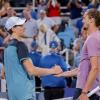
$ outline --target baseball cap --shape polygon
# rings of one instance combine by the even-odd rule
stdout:
[[[58,47],[58,43],[55,41],[51,41],[49,45],[50,48],[57,48]]]
[[[9,30],[15,26],[18,25],[23,25],[25,23],[26,19],[18,17],[13,16],[13,17],[8,18],[7,22],[6,20],[5,28],[8,30]]]

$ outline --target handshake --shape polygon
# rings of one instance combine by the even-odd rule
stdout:
[[[56,65],[51,68],[51,69],[54,75],[57,75],[63,73],[63,71],[59,65]]]
[[[70,77],[77,76],[78,72],[79,72],[79,68],[76,68],[69,71],[65,71],[63,72],[60,66],[57,65],[52,68],[54,72],[54,74],[53,72],[54,76],[59,77]]]

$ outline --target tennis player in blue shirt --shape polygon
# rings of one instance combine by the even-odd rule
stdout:
[[[14,17],[14,16],[8,19],[5,25],[5,26],[7,30],[11,35],[11,40],[10,42],[4,51],[4,63],[6,79],[7,83],[8,95],[9,100],[35,100],[35,98],[33,96],[33,90],[34,86],[30,80],[30,77],[28,76],[35,75],[40,75],[55,74],[60,73],[62,71],[60,67],[56,66],[53,68],[49,69],[45,69],[39,68],[33,65],[31,59],[29,58],[29,54],[28,50],[26,46],[21,40],[23,36],[23,33],[25,29],[23,26],[24,22],[25,24],[25,19],[22,19],[18,17]]]

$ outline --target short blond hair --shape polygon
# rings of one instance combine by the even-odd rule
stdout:
[[[41,23],[39,26],[39,30],[44,29],[42,30],[47,30],[48,28],[45,24]]]
[[[89,9],[89,11],[88,9],[86,13],[89,17],[90,18],[94,18],[95,23],[96,27],[100,27],[100,11],[99,11],[95,9]]]

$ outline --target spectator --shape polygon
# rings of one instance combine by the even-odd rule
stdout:
[[[25,30],[23,34],[24,34],[25,38],[24,40],[23,38],[23,42],[27,45],[29,52],[31,48],[31,44],[34,38],[38,33],[38,28],[36,20],[33,19],[31,15],[30,11],[26,11],[23,13],[25,20],[26,18],[26,22],[24,24]]]
[[[83,24],[82,21],[84,19],[80,18],[78,21],[77,19],[76,26],[78,29],[79,31],[78,38],[79,36],[80,35]]]
[[[28,54],[29,56],[28,50],[24,43],[22,42],[21,41],[23,35],[24,29],[23,24],[25,23],[25,19],[21,19],[18,17],[10,17],[7,21],[5,26],[8,31],[10,31],[12,39],[8,46],[6,48],[4,52],[4,64],[6,77],[8,92],[8,96],[9,100],[15,100],[15,98],[19,100],[25,100],[32,99],[30,100],[34,99],[32,100],[36,99],[33,97],[34,91],[33,92],[34,85],[33,87],[32,83],[30,79],[30,76],[35,75],[42,75],[53,74],[57,74],[62,71],[61,70],[60,67],[56,66],[54,68],[48,69],[44,69],[36,67],[32,64],[32,62],[29,57]]]
[[[12,7],[8,7],[6,11],[7,11],[6,14],[6,16],[1,18],[0,21],[0,25],[5,26],[5,24],[8,18],[12,16],[16,16],[16,13]]]
[[[60,11],[60,3],[56,0],[49,0],[48,3],[47,7],[48,5],[48,17],[52,18],[55,23],[57,24],[61,24]]]
[[[64,97],[64,89],[66,86],[66,80],[62,77],[58,78],[52,75],[49,75],[41,77],[42,85],[44,89],[44,94],[45,100],[50,100],[62,98]],[[49,54],[48,54],[41,58],[40,62],[40,66],[43,68],[52,68],[53,65],[58,65],[63,69],[61,70],[65,71],[67,70],[67,66],[63,58],[59,55],[58,54],[58,46],[59,44],[55,41],[51,41],[49,45],[50,46],[50,50]],[[47,67],[44,67],[45,66]]]
[[[75,35],[71,27],[68,26],[68,22],[66,23],[67,22],[62,22],[64,26],[63,32],[59,32],[58,35],[58,37],[64,41],[64,46],[69,49],[70,49],[71,45],[75,39]],[[61,23],[61,25],[62,25],[62,24]]]
[[[47,9],[46,1],[44,0],[39,0],[39,3],[37,7],[38,18],[40,18],[40,11],[42,10],[46,11]]]
[[[32,17],[30,13],[30,11],[26,11],[28,12],[24,12],[24,15],[23,13],[25,20],[26,18],[26,21],[24,25],[25,29],[25,33],[24,31],[25,36],[31,38],[29,37],[33,38],[38,32],[38,29],[36,20],[32,19]]]
[[[27,3],[27,4],[24,10],[23,11],[24,16],[25,14],[25,13],[29,12],[30,13],[32,18],[36,20],[37,18],[37,14],[34,7],[32,3]]]
[[[60,5],[58,1],[56,0],[49,0],[48,3],[48,16],[51,17],[55,17],[60,16]]]
[[[31,52],[29,54],[30,58],[31,56],[32,61],[35,66],[39,67],[39,63],[40,59],[42,56],[38,51],[38,45],[36,41],[33,41],[31,45]]]
[[[83,12],[85,12],[89,9],[95,8],[93,9],[98,9],[100,4],[99,0],[91,0],[91,1],[88,5],[86,9],[83,10]]]
[[[76,38],[73,44],[73,53],[74,55],[73,60],[73,64],[71,68],[71,71],[73,69],[77,69],[79,65],[80,61],[81,54],[81,50],[82,44],[81,45],[82,41],[81,43],[81,38],[77,38],[77,40]],[[75,88],[76,86],[77,77],[75,76],[73,77],[72,78],[71,87]]]
[[[7,0],[0,0],[0,9],[1,9],[3,5],[6,1]]]
[[[2,42],[2,46],[5,46],[9,43],[10,39],[10,33],[9,35],[7,31],[6,31],[4,26],[0,26],[0,39]],[[4,48],[3,47],[3,49],[4,49]]]
[[[74,21],[73,24],[76,25],[77,19],[78,19],[82,16],[81,13],[82,9],[82,5],[80,1],[78,0],[69,0],[68,4],[67,5],[67,6],[70,10],[71,15],[71,19]]]
[[[4,3],[0,11],[0,17],[2,17],[6,16],[7,12],[7,10],[10,6],[11,7],[9,2],[4,2]]]
[[[97,9],[100,4],[100,1],[98,0],[93,0],[89,3],[88,8],[88,9],[95,8]]]
[[[42,56],[37,50],[38,49],[38,45],[36,41],[33,41],[31,45],[31,52],[29,54],[30,58],[31,58],[34,65],[35,66],[39,67],[40,60]],[[35,78],[36,90],[35,88],[36,92],[40,92],[41,90],[41,81],[39,77],[35,76]]]
[[[73,67],[78,67],[80,62],[80,56],[82,44],[81,45],[81,40],[82,39],[79,38],[75,39],[75,40],[73,44],[74,57],[74,62]]]
[[[7,32],[6,34],[5,30],[3,26],[0,26],[0,37],[2,37],[3,39],[7,36]]]
[[[52,19],[47,17],[46,12],[47,11],[41,10],[40,13],[40,18],[37,20],[38,28],[42,22],[43,24],[47,25],[47,27],[51,29],[54,25],[55,24],[53,20]]]
[[[37,43],[38,41],[39,46],[41,49],[43,55],[47,54],[49,51],[49,45],[50,41],[53,41],[54,40],[59,42],[60,44],[60,40],[59,39],[53,31],[44,24],[41,24],[39,30],[40,31],[37,38]]]

